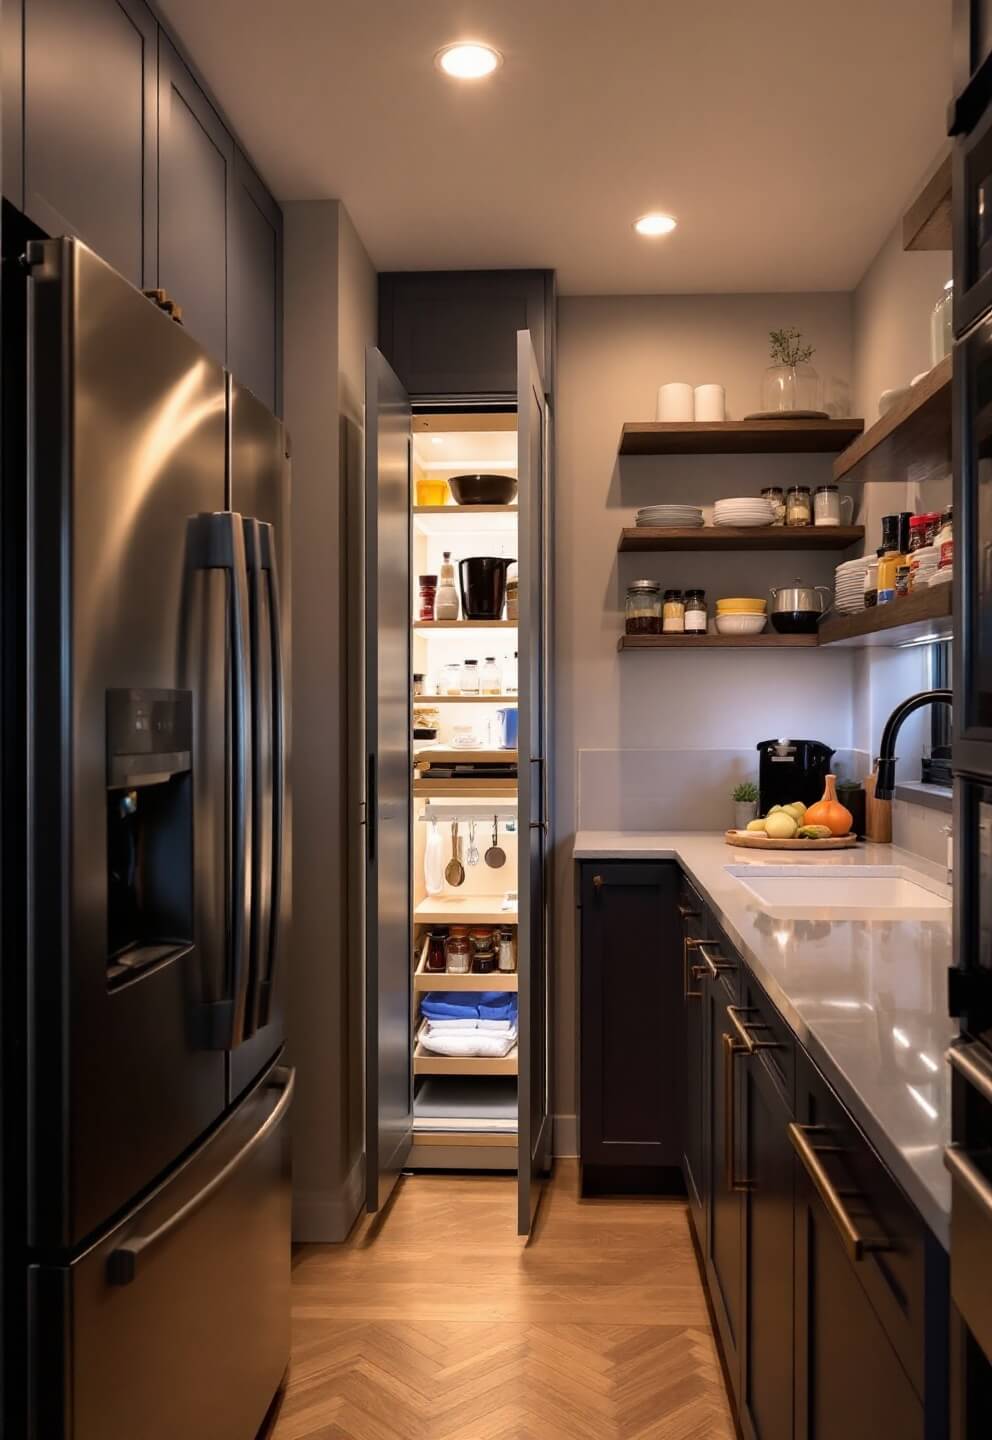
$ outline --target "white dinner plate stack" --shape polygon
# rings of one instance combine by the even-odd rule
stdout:
[[[930,588],[935,588],[952,582],[953,578],[953,566],[947,566],[934,570],[927,583]]]
[[[669,503],[645,507],[636,512],[636,525],[640,527],[663,528],[700,528],[703,524],[703,513],[701,507],[684,504]]]
[[[864,609],[864,582],[870,557],[860,557],[836,566],[835,579],[835,608],[840,612],[846,614],[857,613]]]
[[[774,518],[770,502],[762,497],[741,497],[719,500],[714,503],[714,522],[715,526],[740,527],[770,526]]]

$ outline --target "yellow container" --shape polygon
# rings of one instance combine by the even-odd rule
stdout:
[[[767,606],[767,601],[763,599],[742,597],[730,597],[716,600],[716,613],[725,614],[765,614]]]
[[[427,478],[417,478],[415,489],[416,506],[442,506],[448,503],[450,494],[447,481],[443,480]]]

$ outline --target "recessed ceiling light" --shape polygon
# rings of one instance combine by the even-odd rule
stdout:
[[[676,228],[677,221],[672,216],[658,212],[651,212],[640,217],[634,224],[635,231],[642,236],[651,237],[658,237],[668,234]]]
[[[490,74],[502,64],[502,56],[499,51],[488,45],[477,42],[458,42],[442,48],[435,57],[435,63],[446,75],[460,79],[480,79]]]

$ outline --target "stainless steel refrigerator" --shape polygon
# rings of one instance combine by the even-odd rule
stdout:
[[[23,396],[23,469],[5,436],[4,498],[24,485],[23,535],[5,537],[5,645],[23,637],[22,667],[5,666],[4,943],[4,1108],[4,1400],[8,1434],[39,1440],[253,1440],[281,1382],[289,1356],[290,1207],[288,1125],[294,1074],[281,1062],[289,919],[288,628],[289,465],[284,427],[170,318],[79,242],[65,239],[30,243],[23,262],[23,313],[14,286],[5,284],[5,369],[23,343],[24,385],[5,375],[5,422],[16,423]]]

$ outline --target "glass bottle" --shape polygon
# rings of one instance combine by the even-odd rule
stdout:
[[[474,659],[466,659],[463,663],[461,669],[461,693],[469,695],[478,695],[480,691],[480,682],[478,661]]]
[[[507,927],[499,930],[498,941],[498,958],[497,965],[499,973],[515,973],[517,966],[516,941],[515,932]]]
[[[445,551],[439,571],[439,581],[434,603],[435,617],[439,620],[458,620],[459,604],[458,592],[455,582],[455,570],[450,551]]]
[[[660,587],[657,582],[649,580],[635,580],[628,586],[625,603],[625,633],[629,635],[647,635],[661,633],[661,614]]]
[[[423,622],[435,620],[435,601],[437,589],[437,575],[420,575],[419,580],[418,619]]]
[[[445,945],[448,934],[448,927],[439,927],[428,931],[428,949],[424,968],[427,973],[445,973],[447,966]]]
[[[705,635],[707,631],[708,617],[704,590],[695,589],[685,591],[685,602],[684,629],[686,634],[699,635]]]
[[[502,677],[503,683],[503,694],[516,694],[518,687],[518,652],[514,652],[512,660],[508,658],[504,660]]]
[[[495,657],[486,657],[479,676],[481,693],[487,695],[497,695],[501,694],[500,683],[500,673],[495,661]]]
[[[662,632],[668,634],[684,633],[685,625],[685,602],[681,591],[676,589],[665,590],[663,609]]]

